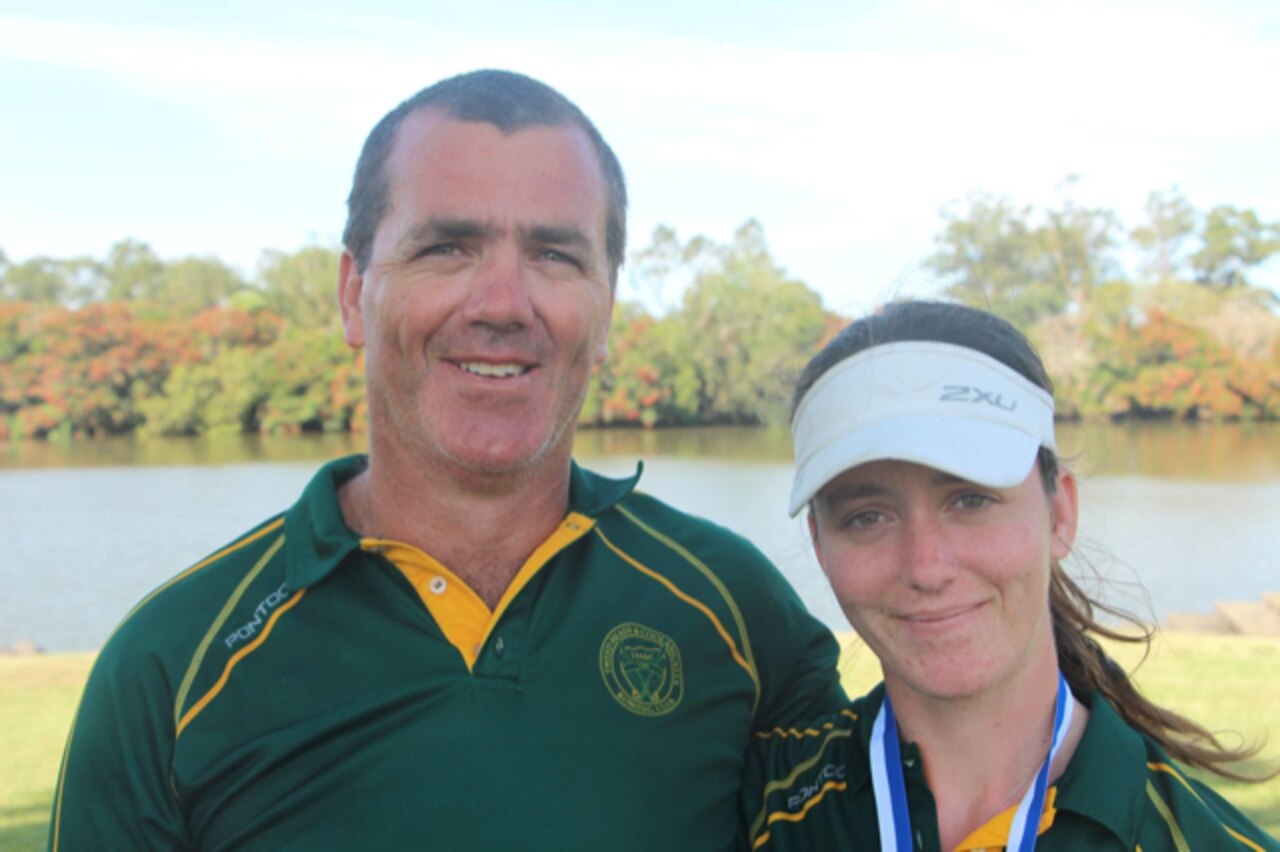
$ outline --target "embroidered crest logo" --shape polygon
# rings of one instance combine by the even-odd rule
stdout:
[[[606,635],[600,649],[600,670],[606,687],[617,702],[628,711],[643,716],[660,716],[672,711],[682,700],[684,688],[683,668],[679,648],[671,638],[662,633],[637,623],[624,623],[616,626]]]

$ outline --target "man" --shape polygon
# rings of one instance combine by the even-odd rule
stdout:
[[[743,752],[752,734],[841,705],[833,641],[764,558],[742,539],[633,491],[638,478],[615,482],[580,469],[570,460],[574,427],[593,366],[603,359],[625,229],[625,187],[616,159],[587,117],[554,90],[520,75],[485,70],[439,82],[393,110],[369,135],[351,192],[338,289],[346,340],[366,350],[370,453],[323,467],[295,506],[178,576],[138,605],[102,651],[73,727],[54,805],[51,848],[160,848],[717,849],[733,840]]]

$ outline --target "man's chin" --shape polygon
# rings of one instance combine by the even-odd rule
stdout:
[[[461,471],[479,478],[496,482],[531,477],[542,471],[551,463],[564,464],[567,460],[568,453],[563,453],[566,458],[562,460],[555,451],[555,444],[549,441],[539,444],[526,441],[514,443],[486,442],[468,442],[464,445],[446,449],[445,457]]]

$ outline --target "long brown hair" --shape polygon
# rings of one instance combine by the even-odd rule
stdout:
[[[1256,756],[1262,745],[1229,747],[1197,722],[1155,703],[1142,694],[1124,669],[1106,653],[1095,637],[1150,647],[1155,630],[1130,613],[1090,597],[1056,561],[1050,567],[1049,603],[1059,666],[1075,695],[1099,694],[1115,708],[1129,726],[1157,742],[1173,759],[1237,781],[1257,782],[1280,776],[1280,768],[1260,777],[1245,776],[1230,769],[1230,764]],[[1026,337],[1008,322],[987,312],[955,304],[929,301],[892,302],[875,314],[851,323],[812,359],[801,374],[794,393],[792,412],[812,385],[831,367],[855,354],[878,345],[907,340],[945,342],[979,351],[1001,362],[1052,394],[1054,386],[1038,354]],[[1056,488],[1059,461],[1053,452],[1042,447],[1037,458],[1044,491],[1051,496]],[[1097,620],[1098,611],[1120,619],[1138,630],[1108,627]]]

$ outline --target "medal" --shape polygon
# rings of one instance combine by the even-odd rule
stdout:
[[[911,852],[914,847],[902,767],[898,730],[889,696],[886,690],[882,706],[873,725],[871,737],[871,773],[882,851],[887,852]],[[1070,727],[1074,704],[1064,676],[1060,673],[1055,704],[1053,736],[1050,749],[1033,782],[1025,792],[1013,819],[1006,845],[1007,852],[1030,852],[1034,849],[1049,778],[1049,769]]]

